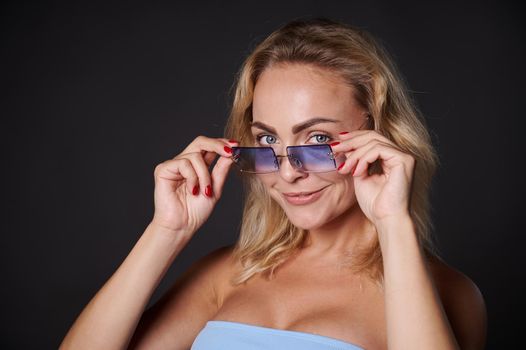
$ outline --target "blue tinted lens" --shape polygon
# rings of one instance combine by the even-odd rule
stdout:
[[[253,173],[268,173],[278,171],[278,166],[275,154],[271,147],[232,147],[232,152],[234,161],[241,171]]]
[[[332,150],[328,144],[323,144],[319,145],[313,145],[291,146],[287,147],[288,154],[292,165],[296,167],[299,170],[309,172],[325,172],[335,170],[337,165],[335,160],[332,155]]]

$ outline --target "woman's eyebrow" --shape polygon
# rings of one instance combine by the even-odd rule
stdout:
[[[257,122],[251,122],[251,127],[255,127],[259,129],[260,129],[272,134],[277,134],[276,130],[273,128],[261,122]]]
[[[342,121],[333,119],[317,117],[295,125],[291,128],[294,135],[314,125],[322,123],[339,123]],[[273,134],[277,134],[275,129],[261,122],[257,121],[251,123],[251,127],[255,127],[261,129],[265,131]]]
[[[297,134],[303,130],[308,128],[314,125],[322,123],[339,123],[342,121],[338,120],[320,117],[315,117],[304,122],[297,124],[296,125],[292,127],[292,130],[293,134]]]

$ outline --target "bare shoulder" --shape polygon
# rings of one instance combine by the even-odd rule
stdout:
[[[432,274],[444,308],[457,339],[461,349],[484,349],[486,338],[487,318],[485,302],[481,292],[475,283],[466,275],[450,266],[440,259],[434,257],[429,260],[430,270]]]
[[[217,273],[218,278],[227,276],[227,275],[231,274],[237,265],[237,264],[233,257],[234,245],[228,245],[216,249],[211,252],[200,260],[197,264],[202,264],[208,267],[213,273]]]
[[[234,276],[241,268],[241,263],[233,256],[235,245],[228,245],[220,248],[210,254],[210,259],[214,260],[210,270],[214,276],[214,285],[217,307],[220,308],[225,298],[235,287],[231,282]]]
[[[195,275],[200,277],[209,281],[213,290],[216,303],[218,307],[222,298],[222,297],[228,288],[231,277],[237,265],[233,257],[234,245],[228,245],[215,249],[194,263],[194,264],[187,272],[187,276]]]
[[[233,245],[223,246],[224,247],[217,248],[201,258],[194,263],[190,270],[205,270],[209,273],[214,273],[212,274],[221,273],[219,274],[227,273],[232,267],[233,262],[232,259],[232,254],[234,247]]]

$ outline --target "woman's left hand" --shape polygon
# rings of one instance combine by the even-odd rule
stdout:
[[[341,174],[349,174],[354,177],[354,187],[357,200],[364,214],[375,224],[387,218],[403,215],[409,215],[409,205],[415,160],[413,156],[400,150],[395,144],[375,131],[369,130],[357,130],[340,136],[340,144],[331,147],[335,153],[344,153],[346,157],[345,164],[337,171]],[[368,166],[379,158],[383,173],[368,175]]]

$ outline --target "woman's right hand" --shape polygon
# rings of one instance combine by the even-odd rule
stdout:
[[[168,230],[181,232],[190,238],[208,218],[221,195],[225,180],[232,163],[230,146],[236,146],[238,142],[221,138],[211,138],[203,136],[198,136],[189,144],[185,150],[174,158],[158,165],[154,172],[155,184],[154,197],[155,211],[152,223]],[[217,155],[220,156],[210,174],[209,167]]]

